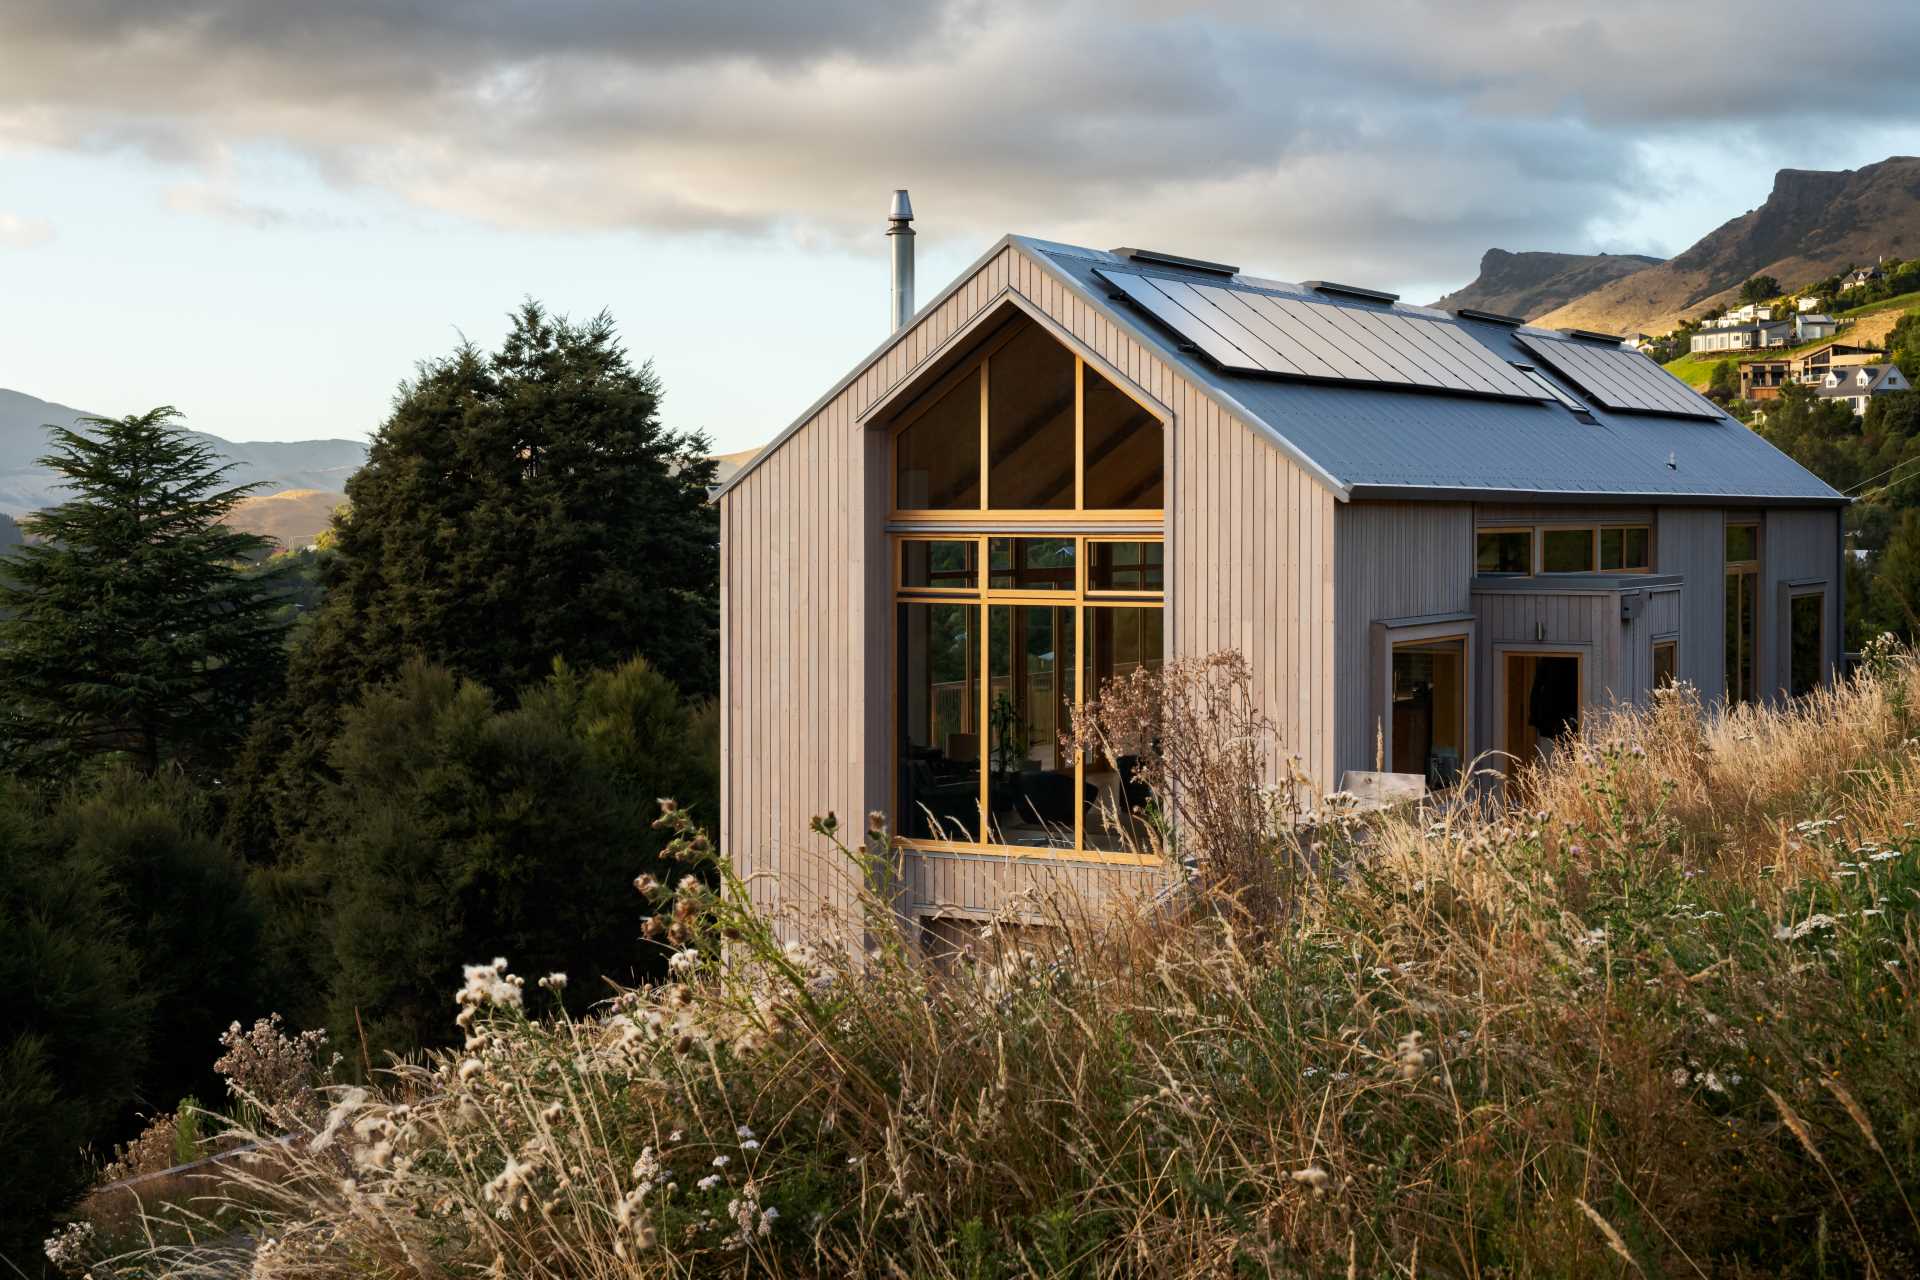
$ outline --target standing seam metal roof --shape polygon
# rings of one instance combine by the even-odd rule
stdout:
[[[1500,400],[1360,385],[1282,379],[1227,372],[1189,352],[1153,320],[1110,296],[1113,288],[1093,273],[1100,267],[1220,287],[1224,276],[1124,258],[1109,252],[1009,235],[921,309],[914,321],[931,311],[1006,244],[1017,247],[1113,321],[1149,345],[1201,391],[1262,432],[1329,482],[1341,497],[1457,498],[1463,495],[1581,499],[1837,505],[1848,500],[1725,412],[1708,419],[1607,411],[1523,347],[1520,335],[1563,339],[1558,331],[1465,318],[1430,308],[1393,304],[1393,309],[1445,322],[1506,361],[1523,363],[1588,406],[1593,422],[1582,421],[1561,403]],[[895,333],[715,492],[716,499],[744,480],[823,405],[893,346]],[[1241,275],[1232,276],[1231,285],[1317,304],[1326,300],[1305,286]]]
[[[1014,242],[1067,277],[1097,305],[1148,341],[1189,380],[1243,408],[1350,490],[1394,489],[1416,498],[1424,491],[1477,491],[1548,495],[1785,501],[1815,504],[1842,503],[1841,495],[1724,411],[1709,419],[1607,411],[1520,344],[1521,335],[1562,340],[1558,331],[1460,318],[1431,308],[1394,304],[1392,309],[1444,321],[1506,361],[1526,363],[1588,405],[1594,422],[1581,422],[1562,404],[1521,402],[1323,382],[1297,381],[1227,372],[1185,350],[1153,321],[1110,296],[1111,288],[1093,273],[1101,267],[1220,286],[1222,279],[1134,261],[1101,251],[1017,237]],[[1323,301],[1307,287],[1239,275],[1232,285],[1312,302]],[[1700,398],[1674,379],[1687,398]]]

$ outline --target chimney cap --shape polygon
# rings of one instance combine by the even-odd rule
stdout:
[[[914,217],[907,189],[896,189],[893,194],[889,215],[889,221],[911,221]]]

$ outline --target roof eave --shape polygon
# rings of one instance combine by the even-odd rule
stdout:
[[[1196,393],[1214,402],[1236,421],[1273,445],[1342,502],[1351,496],[1352,486],[1332,473],[1234,397],[1215,387],[1204,386],[1189,379]],[[1113,306],[1108,297],[1085,288],[1069,274],[1061,270],[1034,240],[1016,235],[1009,238],[1027,259],[1035,263],[1057,283],[1143,345],[1172,362],[1166,339],[1143,327],[1131,314]]]
[[[790,437],[812,419],[836,397],[884,356],[932,312],[942,305],[1003,250],[1019,241],[1020,237],[1009,234],[1000,238],[934,298],[920,307],[905,325],[892,333],[783,430],[777,434],[746,464],[714,491],[709,501],[715,504],[749,475]]]
[[[1825,508],[1850,506],[1854,500],[1836,492],[1825,495],[1756,495],[1752,494],[1607,490],[1558,490],[1470,486],[1407,485],[1376,483],[1358,483],[1349,487],[1352,500],[1479,501],[1562,503],[1596,506],[1644,506],[1651,505],[1686,506],[1785,507]]]

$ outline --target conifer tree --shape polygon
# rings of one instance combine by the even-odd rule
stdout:
[[[121,419],[83,418],[80,430],[49,426],[54,450],[39,462],[65,476],[73,498],[23,521],[31,541],[0,563],[0,748],[10,766],[23,773],[58,777],[86,759],[118,754],[148,774],[171,762],[197,772],[217,767],[244,736],[249,710],[281,671],[282,637],[271,581],[239,571],[268,547],[264,539],[228,528],[221,523],[253,486],[227,484],[219,457],[177,425],[178,411],[165,406]]]
[[[607,314],[574,324],[529,301],[518,310],[499,350],[489,353],[469,344],[421,366],[373,438],[367,463],[346,485],[350,508],[336,516],[325,598],[303,626],[290,658],[286,694],[257,725],[236,774],[229,833],[251,860],[272,860],[304,824],[330,771],[325,754],[346,710],[420,657],[505,699],[543,678],[557,658],[582,669],[605,669],[639,655],[689,697],[712,695],[718,684],[718,519],[708,497],[716,470],[704,435],[670,429],[659,418],[661,386],[651,366],[631,363]]]

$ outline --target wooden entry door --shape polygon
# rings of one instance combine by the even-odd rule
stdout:
[[[1509,652],[1503,655],[1504,722],[1502,726],[1502,749],[1521,764],[1537,761],[1543,749],[1577,730],[1580,724],[1583,655],[1575,652]]]

